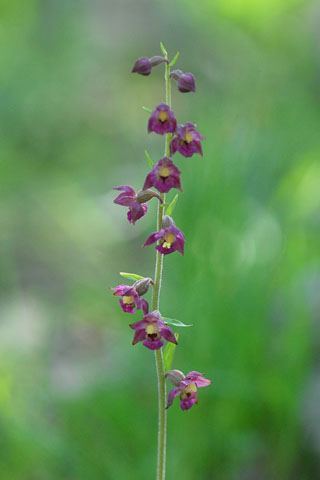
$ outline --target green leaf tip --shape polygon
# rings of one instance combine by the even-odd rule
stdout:
[[[171,368],[173,361],[175,352],[176,344],[169,342],[164,350],[163,355],[164,368],[165,372],[168,372]],[[175,337],[178,342],[179,333],[175,333]]]
[[[169,68],[170,67],[174,66],[180,54],[180,52],[178,51],[175,56],[169,64]]]
[[[171,202],[166,210],[165,215],[171,216],[175,207],[177,200],[179,195],[177,193]]]
[[[147,151],[146,149],[145,151],[145,155],[149,164],[152,169],[154,164],[148,152]]]
[[[168,54],[162,42],[160,42],[160,46],[163,54],[167,57]]]
[[[132,273],[120,272],[120,275],[125,278],[136,281],[137,280],[139,280],[144,278],[146,277],[136,274]]]
[[[176,319],[166,318],[168,317],[163,317],[164,322],[167,324],[168,324],[179,327],[190,327],[193,325],[187,325]]]
[[[142,106],[142,109],[148,112],[148,113],[152,113],[152,109],[149,108],[145,106]]]

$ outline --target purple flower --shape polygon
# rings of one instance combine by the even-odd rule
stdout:
[[[159,192],[163,193],[167,193],[172,188],[176,188],[182,191],[180,180],[180,171],[169,158],[165,157],[160,160],[153,167],[152,171],[147,175],[143,188],[144,189],[151,187],[157,188]]]
[[[195,152],[203,156],[201,141],[205,138],[195,129],[195,125],[189,122],[184,125],[180,125],[177,131],[177,135],[170,143],[170,154],[172,155],[178,150],[183,156],[187,157],[191,157]]]
[[[177,385],[177,387],[170,390],[168,394],[168,400],[166,408],[169,408],[172,404],[175,397],[179,395],[180,397],[180,406],[182,410],[188,410],[196,403],[198,403],[198,397],[197,389],[203,387],[209,386],[211,383],[211,381],[205,378],[201,373],[194,371],[189,372],[185,378],[183,373],[177,370],[171,370],[165,376],[175,385]]]
[[[124,186],[114,187],[115,190],[123,191],[123,193],[119,194],[114,201],[114,203],[124,206],[130,207],[127,214],[127,218],[129,222],[135,224],[136,221],[146,214],[147,210],[147,206],[145,202],[149,201],[152,197],[157,197],[162,204],[162,198],[155,192],[151,190],[143,190],[136,193],[132,187],[127,185],[122,185]]]
[[[129,325],[131,328],[135,330],[135,332],[132,344],[134,345],[139,342],[143,340],[143,345],[152,350],[156,350],[161,348],[164,343],[162,338],[170,342],[177,344],[177,342],[173,332],[164,322],[159,311],[154,311],[145,315],[142,320]]]
[[[136,313],[136,309],[138,310],[142,308],[143,312],[146,313],[148,312],[148,303],[145,299],[141,299],[139,293],[135,287],[136,283],[132,286],[124,285],[122,284],[115,287],[109,288],[114,291],[113,295],[123,297],[119,299],[123,311],[127,313]],[[152,279],[148,279],[149,281]]]
[[[184,255],[184,250],[185,238],[183,232],[174,225],[170,225],[169,227],[164,228],[157,232],[152,233],[145,242],[143,246],[147,246],[158,241],[161,242],[155,247],[159,252],[164,255],[169,254],[177,250],[180,254]]]
[[[131,73],[137,73],[146,76],[150,74],[152,69],[152,65],[150,59],[146,57],[140,57],[135,63],[131,71]]]
[[[174,116],[174,113],[167,104],[162,103],[157,106],[155,110],[153,110],[148,122],[148,132],[154,132],[158,134],[163,134],[172,133],[176,132],[177,122]]]

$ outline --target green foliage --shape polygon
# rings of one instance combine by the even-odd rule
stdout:
[[[120,275],[125,278],[136,281],[141,279],[146,278],[142,276],[137,274],[132,273],[120,272]]]
[[[153,167],[154,163],[151,158],[148,152],[147,151],[146,149],[145,151],[145,155],[147,159],[148,163],[151,168]]]
[[[178,58],[180,54],[180,52],[178,51],[175,56],[169,64],[169,67],[173,67],[178,59]]]
[[[173,342],[168,342],[164,350],[163,355],[164,368],[165,372],[167,372],[171,369],[174,357],[175,352],[176,344],[172,343]],[[179,334],[175,333],[175,337],[178,342]]]
[[[171,216],[175,207],[177,200],[179,195],[177,193],[169,205],[165,213],[167,215]]]
[[[181,327],[189,327],[193,325],[187,325],[178,320],[166,317],[163,317],[164,322],[171,325]]]

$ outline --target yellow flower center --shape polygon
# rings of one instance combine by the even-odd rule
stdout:
[[[134,297],[132,296],[123,296],[123,300],[124,304],[134,304]]]
[[[197,387],[195,383],[192,383],[185,387],[181,393],[181,399],[185,399],[186,397],[190,397],[191,394],[197,391]]]
[[[192,133],[188,132],[187,132],[184,137],[185,141],[188,143],[189,143],[193,140],[193,136]]]
[[[159,172],[160,176],[161,177],[165,177],[165,178],[169,177],[170,173],[170,169],[166,167],[162,167]]]
[[[164,238],[165,238],[165,240],[162,245],[163,248],[167,248],[167,249],[171,248],[172,243],[175,241],[175,236],[173,234],[167,233]]]
[[[151,324],[149,324],[149,326],[148,324],[146,328],[146,332],[149,336],[151,333],[151,335],[155,333],[157,333],[157,329],[155,325]]]
[[[158,119],[163,123],[168,119],[168,115],[167,111],[161,111],[158,116]]]

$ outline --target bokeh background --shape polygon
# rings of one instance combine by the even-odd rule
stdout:
[[[156,67],[149,78],[128,73],[137,57],[160,54],[159,43],[162,39],[172,58],[178,49],[182,51],[177,67],[196,74],[197,94],[180,94],[173,85],[173,106],[179,122],[193,121],[206,137],[204,158],[176,156],[184,188],[175,211],[176,224],[185,232],[187,240],[185,257],[175,254],[165,258],[161,313],[195,326],[180,332],[180,343],[173,366],[184,371],[199,370],[214,380],[212,387],[200,391],[199,405],[188,412],[181,412],[177,401],[168,412],[168,448],[167,477],[188,480],[314,480],[320,477],[320,370],[319,358],[320,264],[320,6],[318,1],[288,0],[164,0],[155,3],[149,0],[0,0],[0,84],[1,106],[0,166],[1,195],[0,348],[0,480],[133,480],[154,478],[156,459],[156,381],[153,354],[140,345],[131,347],[132,332],[127,325],[134,318],[123,313],[107,288],[122,283],[118,271],[129,271],[148,276],[153,274],[154,248],[140,249],[147,235],[154,230],[156,202],[150,202],[149,213],[133,227],[126,222],[125,209],[113,204],[114,185],[129,184],[139,189],[149,168],[143,153],[146,148],[155,161],[163,155],[163,137],[145,133],[148,115],[140,106],[152,107],[164,100],[163,66]]]

